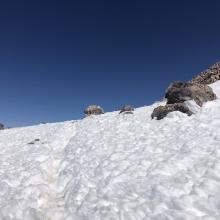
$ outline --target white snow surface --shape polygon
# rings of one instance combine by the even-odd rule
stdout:
[[[198,108],[194,102],[188,102],[197,112],[190,117],[180,112],[169,113],[167,117],[160,121],[152,120],[150,116],[154,108],[164,103],[159,102],[149,106],[136,109],[133,115],[119,115],[118,112],[107,113],[103,115],[88,117],[82,120],[11,129],[0,131],[0,220],[192,220],[220,220],[220,98],[220,81],[210,85],[218,96],[217,100],[205,103],[202,108]]]

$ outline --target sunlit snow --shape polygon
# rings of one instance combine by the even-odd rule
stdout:
[[[153,220],[220,220],[220,99],[205,103],[202,108],[196,106],[195,102],[187,102],[196,113],[190,117],[180,112],[173,112],[161,121],[151,120],[150,116],[154,108],[162,103],[156,103],[151,106],[134,109],[134,114],[120,115],[116,112],[108,113],[98,116],[91,116],[82,120],[40,125],[29,127],[11,129],[0,131],[0,220]],[[216,94],[220,98],[220,81],[211,85]]]

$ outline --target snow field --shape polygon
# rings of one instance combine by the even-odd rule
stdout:
[[[179,112],[172,112],[162,121],[152,120],[150,116],[154,108],[162,103],[158,103],[149,106],[136,109],[133,115],[119,115],[117,111],[99,116],[91,116],[82,120],[42,125],[24,128],[4,130],[0,132],[0,219],[7,220],[118,220],[220,220],[220,215],[220,99],[205,103],[201,109],[193,102],[187,102],[197,113],[190,117]],[[211,86],[220,98],[220,82],[216,82]],[[31,144],[36,139],[41,139]]]

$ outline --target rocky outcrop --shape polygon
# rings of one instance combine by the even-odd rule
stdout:
[[[190,82],[195,83],[206,84],[210,84],[215,82],[219,80],[220,80],[220,61],[216,63],[208,69],[202,72],[192,79]]]
[[[104,114],[104,112],[103,108],[99,107],[101,106],[95,105],[91,105],[89,106],[84,110],[84,114],[87,116],[93,115],[97,115]]]
[[[189,82],[184,82],[176,81],[172,83],[171,84],[168,88],[165,94],[165,98],[167,98],[167,104],[182,103],[185,101],[189,100],[193,100],[200,106],[202,106],[204,102],[211,101],[216,99],[216,96],[213,91],[208,85],[195,83]]]
[[[4,130],[4,126],[1,122],[0,125],[0,130]]]
[[[193,100],[200,106],[202,106],[204,102],[211,101],[217,98],[213,91],[208,85],[196,83],[176,81],[172,83],[171,84],[166,91],[165,96],[167,100],[167,102],[165,106],[160,106],[154,109],[153,113],[152,113],[151,117],[159,120],[164,118],[169,113],[175,111],[179,111],[188,115],[189,116],[193,114],[193,112],[186,106],[184,102],[189,100]]]
[[[184,104],[186,103],[176,103],[172,104],[167,104],[164,106],[160,106],[154,109],[152,114],[151,115],[152,120],[153,118],[157,118],[155,119],[160,120],[167,116],[168,113],[175,111],[179,111],[188,115],[189,116],[190,116],[194,113]]]
[[[124,114],[133,114],[134,108],[129,105],[125,104],[127,105],[122,106],[122,108],[120,110],[119,114],[123,113]]]
[[[212,66],[208,69],[198,75],[191,80],[187,82],[176,81],[170,84],[168,88],[165,93],[165,97],[167,101],[166,105],[155,108],[152,114],[152,118],[156,118],[159,120],[165,117],[169,112],[178,111],[185,113],[190,116],[194,113],[186,106],[184,102],[190,100],[194,100],[201,107],[205,102],[215,100],[216,96],[211,87],[207,85],[216,82],[214,81],[220,80],[220,62],[218,62]]]

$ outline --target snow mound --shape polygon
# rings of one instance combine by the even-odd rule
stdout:
[[[135,109],[134,114],[120,115],[116,112],[108,113],[98,116],[88,117],[82,120],[36,126],[23,128],[0,131],[0,219],[5,220],[139,220],[220,220],[220,98],[220,81],[210,85],[219,98],[214,101],[205,103],[200,109],[192,102],[187,103],[195,109],[196,114],[190,117],[180,112],[169,113],[167,117],[160,121],[152,120],[150,116],[155,107],[162,104],[157,102],[151,106]]]

